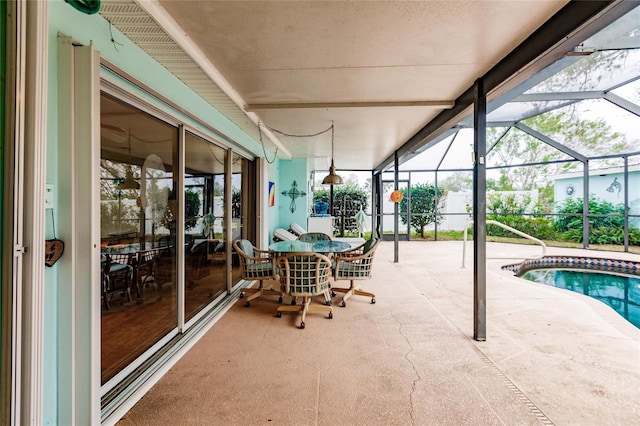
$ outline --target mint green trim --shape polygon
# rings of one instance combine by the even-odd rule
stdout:
[[[48,73],[49,79],[48,92],[46,173],[47,183],[54,185],[56,195],[59,187],[58,176],[67,159],[59,158],[58,123],[58,76],[59,68],[58,35],[62,34],[83,45],[92,44],[104,60],[177,105],[176,109],[169,111],[166,105],[105,67],[101,67],[101,77],[123,88],[158,109],[169,112],[176,119],[206,134],[211,134],[209,130],[178,111],[182,109],[194,115],[228,139],[213,137],[233,147],[238,146],[258,157],[264,156],[260,144],[159,64],[119,31],[113,27],[99,14],[87,15],[77,11],[61,0],[50,0],[48,4],[48,32],[49,42]],[[43,403],[43,424],[58,424],[68,408],[65,404],[65,398],[60,394],[65,388],[64,378],[58,376],[57,371],[63,361],[58,358],[60,342],[68,341],[71,330],[59,327],[61,317],[66,314],[59,311],[57,303],[62,285],[58,278],[58,267],[54,266],[45,270],[44,342]],[[278,189],[282,190],[276,165],[274,176],[269,169],[270,180],[275,181]],[[78,363],[77,375],[93,374],[82,363]],[[103,409],[102,415],[107,419],[117,407],[110,405]],[[47,236],[52,235],[51,216],[47,214]],[[269,212],[274,221],[278,220],[277,207],[272,207]],[[114,404],[121,403],[128,395],[127,388]],[[96,390],[82,388],[75,391],[87,394]],[[301,176],[306,176],[306,165],[301,163]],[[154,372],[150,370],[144,374],[145,379]],[[280,204],[281,196],[277,194],[276,205]],[[181,349],[177,346],[166,357]],[[306,179],[301,179],[300,183],[306,187]],[[56,208],[53,219],[58,221]],[[117,44],[111,42],[111,33]],[[268,152],[269,159],[274,154]],[[301,203],[301,213],[305,210]]]

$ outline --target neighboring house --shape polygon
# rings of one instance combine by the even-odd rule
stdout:
[[[628,194],[630,215],[640,215],[640,165],[634,165],[628,167],[628,187],[625,187],[624,169],[623,167],[589,170],[589,193],[591,198],[595,197],[599,201],[606,201],[615,205],[625,203],[625,190]],[[554,197],[556,209],[564,203],[568,198],[583,199],[584,195],[583,172],[565,174],[554,176]],[[629,222],[631,226],[640,228],[640,217],[632,217]]]

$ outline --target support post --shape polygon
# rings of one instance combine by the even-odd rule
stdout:
[[[474,223],[473,227],[474,249],[474,339],[480,341],[486,341],[486,160],[486,98],[483,79],[477,79],[474,86],[474,136],[473,209]]]
[[[434,241],[438,241],[438,216],[439,212],[438,208],[439,204],[438,179],[438,172],[436,169],[434,179],[434,201],[435,205],[434,208]]]
[[[589,230],[589,165],[589,161],[585,160],[583,163],[583,248],[588,250],[589,246],[590,233]]]
[[[628,155],[623,157],[624,161],[624,223],[624,251],[629,253],[629,189],[628,191],[629,185]]]
[[[394,203],[394,263],[398,263],[399,259],[399,203]],[[397,151],[394,156],[394,191],[399,189],[399,164]]]

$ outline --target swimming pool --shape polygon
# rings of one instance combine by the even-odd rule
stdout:
[[[528,280],[561,288],[581,293],[601,301],[608,305],[630,322],[640,329],[640,278],[607,273],[562,269],[540,269],[527,271],[520,277]]]
[[[587,295],[605,303],[638,328],[640,328],[640,262],[587,257],[569,256],[546,256],[540,259],[530,259],[518,264],[503,266],[503,269],[512,271],[515,275],[528,280],[569,290]]]

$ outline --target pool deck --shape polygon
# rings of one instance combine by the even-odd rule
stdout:
[[[118,423],[122,425],[453,425],[469,424],[486,425],[636,425],[640,416],[640,331],[598,300],[580,294],[522,280],[499,268],[517,259],[487,259],[487,339],[483,342],[473,340],[473,279],[472,242],[467,243],[467,269],[461,269],[462,242],[400,242],[400,263],[393,263],[393,242],[383,242],[376,255],[372,280],[362,282],[362,288],[376,293],[376,305],[364,297],[352,297],[345,308],[338,307],[340,294],[334,300],[334,317],[331,321],[323,314],[309,313],[304,331],[297,328],[300,316],[291,313],[276,319],[277,297],[260,298],[244,309],[242,300],[237,301],[173,367]],[[540,247],[493,243],[487,243],[487,256],[530,256],[540,253]],[[571,249],[549,248],[548,253],[640,260],[640,255]]]

